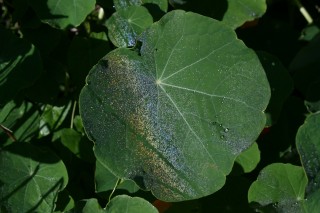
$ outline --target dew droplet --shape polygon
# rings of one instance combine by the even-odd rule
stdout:
[[[230,129],[226,128],[224,130],[225,133],[229,132],[229,130]]]
[[[222,135],[221,134],[220,139],[224,139],[226,137]]]
[[[212,120],[211,125],[217,125],[217,122],[213,121]]]

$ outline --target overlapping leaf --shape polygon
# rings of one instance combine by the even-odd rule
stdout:
[[[215,20],[192,13],[186,13],[182,11],[175,11],[167,14],[159,22],[152,25],[140,39],[142,43],[141,49],[137,51],[121,48],[110,53],[93,68],[87,78],[87,84],[83,89],[80,96],[80,111],[87,134],[96,143],[94,155],[118,177],[133,179],[142,188],[151,190],[155,196],[163,200],[175,201],[193,199],[213,193],[222,187],[225,181],[225,177],[231,170],[236,156],[251,145],[266,124],[264,112],[270,96],[269,86],[264,71],[255,54],[236,38],[235,33],[229,28]]]
[[[268,166],[262,170],[257,179],[251,186],[248,193],[248,198],[249,202],[257,202],[263,206],[273,204],[273,208],[280,212],[304,212],[301,210],[305,208],[304,198],[305,190],[307,183],[307,179],[302,167],[296,166],[289,164],[274,163]]]
[[[68,27],[72,27],[80,25],[85,19],[88,14],[93,11],[95,4],[96,0],[75,0],[71,1],[49,0],[45,1],[39,0],[30,0],[31,6],[42,21],[51,25],[51,26],[63,29]]]
[[[135,5],[118,10],[107,20],[106,25],[108,29],[108,35],[113,44],[118,47],[123,47],[134,46],[136,42],[137,36],[141,34],[147,27],[151,25],[153,21],[152,17],[146,8],[141,6],[136,6]]]
[[[1,204],[0,208],[6,212],[53,212],[57,198],[57,193],[65,187],[68,181],[68,175],[64,164],[55,154],[48,150],[44,151],[30,144],[21,142],[12,144],[1,150],[0,157],[0,204]]]

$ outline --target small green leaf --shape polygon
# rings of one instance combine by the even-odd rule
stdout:
[[[225,177],[231,170],[236,156],[249,147],[258,136],[265,124],[265,111],[270,95],[269,85],[263,69],[255,53],[238,40],[234,31],[220,22],[197,14],[174,11],[165,15],[159,22],[155,23],[145,32],[140,40],[142,44],[140,51],[122,48],[111,52],[90,71],[87,82],[80,95],[80,111],[86,132],[95,143],[95,156],[119,178],[132,179],[143,189],[151,190],[158,199],[169,201],[178,201],[198,198],[213,193],[222,187],[225,181]]]
[[[255,169],[260,160],[260,152],[257,143],[254,143],[250,148],[243,152],[237,157],[235,162],[242,166],[244,172],[247,173],[248,173]]]
[[[132,197],[125,195],[120,195],[115,197],[110,201],[110,202],[107,207],[107,212],[110,213],[130,212],[131,213],[158,213],[157,209],[151,204],[147,201],[139,197]]]
[[[101,163],[97,159],[96,163],[95,178],[96,188],[96,192],[100,193],[101,192],[105,192],[114,189],[117,183],[118,179],[115,175],[111,173],[112,172]],[[139,188],[133,181],[129,180],[121,180],[118,186],[117,185],[117,189],[122,189],[126,190],[130,193],[133,193],[139,190]]]
[[[136,42],[138,36],[148,27],[153,23],[153,18],[145,7],[139,6],[132,6],[117,10],[107,21],[106,25],[108,29],[108,35],[111,41],[115,46],[119,47],[123,47],[134,46]]]
[[[80,133],[73,129],[69,128],[64,128],[54,133],[53,137],[53,141],[55,141],[58,139],[60,139],[61,144],[74,154],[77,157],[89,162],[94,162],[94,158],[92,148],[93,150],[93,143]]]
[[[274,206],[280,212],[297,212],[297,208],[298,209],[304,208],[304,199],[305,189],[307,185],[307,178],[302,167],[296,166],[290,164],[274,163],[264,168],[260,173],[256,181],[251,184],[248,194],[248,198],[249,202],[258,202],[260,205],[265,206],[270,204],[274,204]]]
[[[9,31],[4,29],[0,26],[0,93],[0,107],[3,107],[3,105],[15,97],[18,92],[32,85],[37,79],[40,75],[42,71],[42,62],[38,50],[30,43],[23,39],[18,38]]]
[[[58,192],[64,188],[68,181],[67,171],[63,163],[55,154],[48,150],[42,150],[28,143],[18,143],[18,142],[2,148],[0,155],[0,197],[1,209],[4,208],[8,212],[53,212],[57,198]]]
[[[86,203],[81,212],[84,213],[107,213],[108,211],[102,208],[101,207],[97,201],[98,200],[93,198],[91,199],[85,200]]]
[[[34,10],[41,20],[42,22],[47,23],[54,27],[62,29],[69,27],[79,26],[85,19],[88,14],[93,11],[96,1],[94,0],[72,0],[74,1],[49,0],[45,1],[41,0],[30,0],[30,5]]]
[[[14,136],[15,140],[22,142],[29,142],[32,138],[36,138],[38,134],[39,130],[40,120],[40,112],[38,106],[35,105],[29,102],[18,102],[12,101],[7,103],[1,112],[0,116],[1,120],[0,121],[2,125],[11,130]],[[9,138],[2,130],[0,130],[1,146],[9,144],[13,142],[13,138]]]
[[[235,29],[243,24],[247,21],[251,21],[260,17],[266,12],[267,5],[265,0],[228,0],[228,8],[225,13],[223,17],[222,21],[230,26]]]
[[[40,129],[40,135],[45,136],[49,134],[59,127],[63,122],[68,114],[71,106],[71,102],[70,101],[67,105],[59,107],[58,106],[46,105],[44,108],[42,116],[41,114]]]
[[[320,123],[320,113],[315,113],[317,114],[312,114],[307,117],[304,124],[300,127],[297,133],[296,138],[296,145],[301,158],[302,163],[308,177],[308,181],[309,181],[307,190],[307,194],[311,194],[315,191],[320,191],[320,133],[319,129]]]

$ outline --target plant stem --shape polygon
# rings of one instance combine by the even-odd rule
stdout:
[[[74,101],[73,107],[72,111],[71,120],[70,128],[73,129],[74,117],[77,103],[77,101]]]
[[[110,201],[112,196],[116,189],[119,184],[120,184],[121,180],[119,177],[110,195],[109,194],[108,202],[107,206],[108,205]]]
[[[313,19],[312,18],[308,12],[305,8],[301,3],[299,0],[296,0],[294,1],[296,5],[297,5],[300,11],[300,12],[306,20],[308,23],[309,24],[313,23]]]

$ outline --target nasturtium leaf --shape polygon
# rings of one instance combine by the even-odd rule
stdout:
[[[273,204],[275,208],[279,210],[279,212],[297,212],[297,208],[298,209],[304,208],[304,199],[305,189],[307,185],[307,178],[304,171],[302,167],[297,166],[289,164],[275,163],[264,168],[260,173],[256,181],[251,184],[248,194],[248,198],[249,202],[256,202],[263,206]]]
[[[237,157],[235,162],[239,164],[242,168],[244,170],[242,171],[246,173],[250,172],[255,169],[260,160],[260,152],[257,143],[253,143],[251,147],[243,152],[238,156]]]
[[[106,22],[106,25],[108,29],[108,35],[110,40],[115,46],[119,47],[123,47],[134,46],[136,42],[138,34],[140,34],[148,27],[153,23],[153,18],[145,7],[141,6],[131,6],[126,8],[117,10]]]
[[[168,8],[168,1],[166,0],[113,0],[114,6],[116,10],[118,10],[130,7],[130,6],[135,5],[137,6],[145,4],[152,4],[156,5],[164,12],[166,12]]]
[[[111,173],[111,171],[107,168],[100,162],[98,160],[96,161],[95,174],[96,192],[100,193],[101,192],[107,192],[105,191],[113,190],[114,188],[127,190],[128,192],[133,193],[139,190],[139,188],[133,181],[129,180],[120,180],[120,181],[117,187],[116,186],[116,185],[118,181],[118,177]]]
[[[23,39],[18,38],[9,31],[0,27],[0,91],[0,107],[3,107],[3,105],[14,98],[18,92],[32,85],[37,79],[40,75],[42,71],[42,62],[38,50],[30,43]]]
[[[233,28],[237,28],[243,24],[247,21],[251,21],[260,17],[266,12],[267,4],[266,5],[266,0],[228,0],[228,8],[225,13],[222,19],[223,23],[227,24]]]
[[[217,21],[197,14],[177,10],[167,14],[158,22],[153,24],[140,38],[141,50],[135,50],[120,48],[111,52],[91,70],[87,78],[87,84],[80,93],[80,111],[87,134],[95,143],[94,151],[97,159],[112,171],[117,177],[134,180],[140,187],[152,191],[157,198],[168,201],[178,201],[198,198],[213,193],[222,187],[225,181],[225,177],[231,170],[236,156],[251,145],[260,133],[265,124],[265,117],[264,113],[270,97],[270,89],[263,69],[255,53],[238,40],[233,30]]]
[[[168,1],[166,0],[140,0],[142,1],[142,5],[146,6],[147,8],[149,4],[150,5],[157,5],[159,8],[160,9],[164,12],[167,12],[168,8]]]
[[[202,15],[208,16],[221,21],[229,26],[234,29],[241,26],[247,21],[251,21],[260,17],[266,12],[267,5],[266,4],[266,0],[231,0],[209,1],[187,0],[169,0],[174,7],[198,13]]]
[[[60,106],[45,105],[41,117],[40,126],[40,135],[45,136],[49,134],[59,127],[63,122],[68,114],[71,107],[71,102],[70,102],[64,106],[58,107]]]
[[[1,144],[0,146],[8,145],[16,140],[20,142],[28,142],[37,136],[37,132],[39,132],[40,116],[40,112],[38,106],[29,102],[23,101],[25,102],[21,102],[9,101],[0,111],[0,123],[7,128],[13,132],[14,139],[9,137],[1,130],[0,132]]]
[[[32,144],[26,143],[21,143],[17,142],[3,148],[0,154],[0,192],[1,208],[4,208],[8,212],[53,212],[58,192],[64,188],[68,181],[67,171],[62,161],[52,152],[48,150],[41,150]]]
[[[284,103],[292,91],[293,89],[293,81],[288,71],[282,64],[280,60],[276,57],[272,55],[265,52],[259,51],[257,54],[264,69],[266,73],[271,89],[271,98],[268,106],[266,110],[267,120],[266,126],[270,126],[274,125],[277,121],[279,117]]]
[[[62,29],[69,27],[79,26],[85,19],[88,14],[93,11],[96,1],[94,0],[75,0],[71,1],[65,0],[64,1],[58,0],[49,0],[45,1],[41,0],[30,0],[30,5],[34,10],[37,15],[38,15],[42,22],[47,23],[54,27]]]
[[[134,5],[137,6],[141,5],[142,1],[141,3],[141,0],[113,0],[114,6],[116,10],[118,10],[122,9],[127,8]]]
[[[77,205],[76,204],[76,208],[71,211],[70,212],[70,213],[72,212],[76,213],[80,212],[85,213],[107,213],[108,211],[100,206],[100,205],[97,200],[98,199],[92,198],[90,199],[88,199],[79,201]]]
[[[125,195],[119,195],[115,197],[108,203],[107,208],[107,212],[110,213],[130,212],[131,213],[142,213],[140,212],[147,213],[158,213],[157,209],[150,203],[142,198],[138,197],[132,197]]]
[[[300,127],[297,133],[296,138],[296,145],[299,153],[301,157],[302,164],[305,170],[308,177],[308,187],[306,192],[309,194],[314,192],[320,190],[320,133],[319,129],[320,125],[320,113],[315,113],[317,114],[312,114],[307,117],[304,124]]]
[[[64,128],[60,130],[53,133],[53,141],[55,142],[59,142],[72,153],[77,157],[83,160],[90,162],[94,162],[95,159],[92,150],[93,146],[92,142],[88,140],[85,136],[73,129],[69,128]]]

